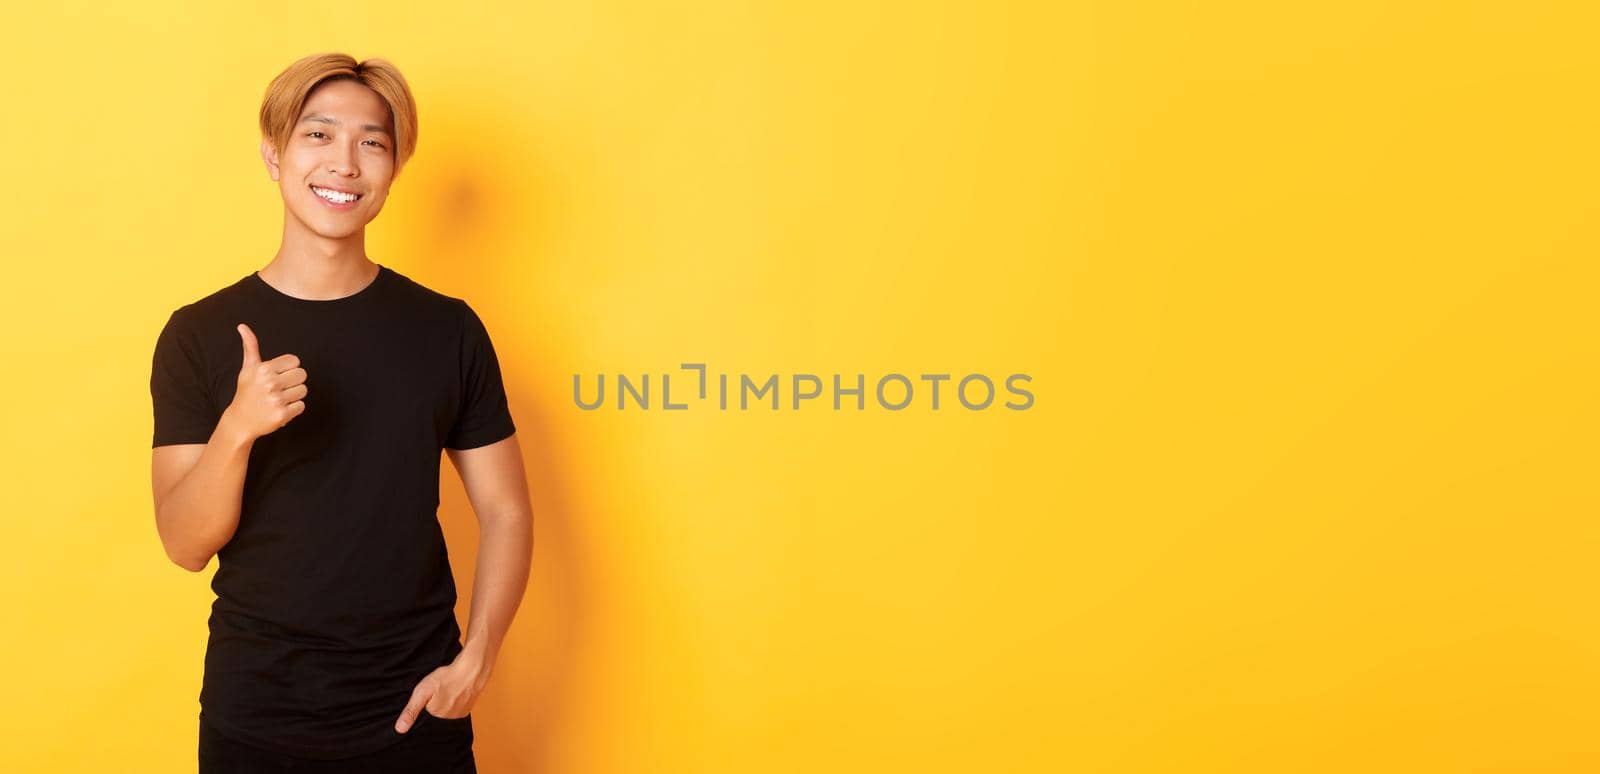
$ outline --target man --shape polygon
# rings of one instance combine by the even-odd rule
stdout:
[[[296,61],[271,83],[260,111],[261,155],[285,202],[282,243],[274,259],[259,271],[173,312],[156,343],[150,382],[154,417],[152,483],[158,532],[171,561],[197,573],[218,556],[202,690],[199,771],[476,772],[470,711],[486,684],[525,587],[531,555],[531,511],[519,447],[495,351],[484,325],[467,302],[433,291],[367,257],[363,237],[416,143],[416,113],[407,84],[390,62],[325,53]],[[454,616],[456,591],[437,514],[441,450],[448,450],[480,523],[479,554],[465,642]]]

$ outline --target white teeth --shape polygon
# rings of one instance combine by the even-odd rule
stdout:
[[[354,201],[358,197],[353,194],[346,194],[332,191],[312,186],[312,189],[315,194],[325,199],[338,203],[346,203]]]

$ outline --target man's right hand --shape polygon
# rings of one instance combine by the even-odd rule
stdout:
[[[304,383],[307,375],[296,355],[284,354],[265,362],[261,361],[256,337],[247,324],[241,323],[237,326],[242,341],[243,355],[234,398],[226,411],[251,439],[274,432],[305,411],[304,395],[309,391]]]

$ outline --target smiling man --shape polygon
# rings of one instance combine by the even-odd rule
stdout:
[[[154,417],[152,479],[158,534],[171,561],[198,573],[217,556],[199,715],[199,771],[475,772],[471,710],[486,683],[526,585],[532,548],[531,512],[519,446],[494,347],[482,321],[465,301],[435,292],[366,255],[365,227],[380,213],[393,181],[417,144],[416,110],[404,78],[385,60],[323,54],[299,59],[271,82],[260,112],[261,156],[285,203],[282,242],[274,258],[258,271],[174,311],[156,341],[150,384]],[[465,642],[454,614],[457,593],[437,512],[441,454],[448,451],[479,521],[479,547]]]

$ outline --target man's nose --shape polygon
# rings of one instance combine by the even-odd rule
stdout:
[[[346,177],[359,177],[359,169],[354,151],[346,148],[342,150],[334,150],[335,155],[330,161],[330,171],[334,174]]]

